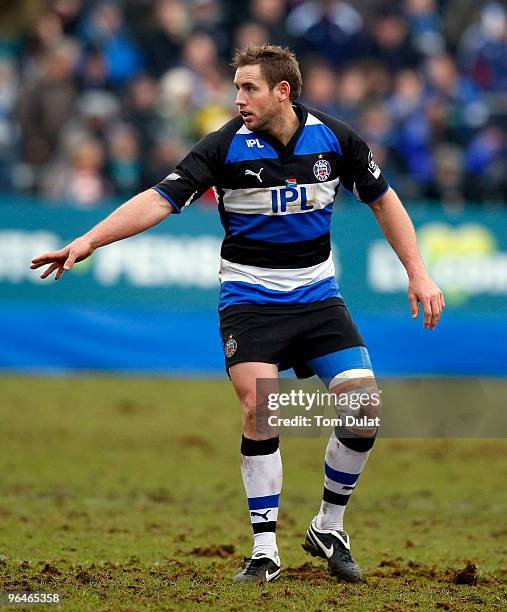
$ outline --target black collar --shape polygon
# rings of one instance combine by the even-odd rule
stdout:
[[[292,106],[300,122],[299,127],[285,146],[284,144],[279,140],[267,132],[260,131],[254,133],[258,134],[275,149],[280,159],[290,157],[293,153],[297,142],[305,126],[307,120],[308,112],[304,106],[296,102],[293,102]]]

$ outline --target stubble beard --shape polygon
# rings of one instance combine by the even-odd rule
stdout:
[[[260,131],[270,133],[272,132],[274,127],[278,125],[281,121],[281,116],[280,118],[279,113],[275,112],[271,108],[261,115],[258,120],[252,131]]]

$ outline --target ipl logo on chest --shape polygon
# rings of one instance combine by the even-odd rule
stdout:
[[[313,172],[315,176],[318,180],[322,182],[326,181],[329,177],[331,173],[331,166],[328,161],[323,159],[319,159],[313,166]]]

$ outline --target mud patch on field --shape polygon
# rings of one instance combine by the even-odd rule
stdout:
[[[191,550],[188,554],[195,555],[201,557],[215,557],[226,558],[234,555],[235,551],[235,546],[231,544],[224,544],[220,545],[213,545],[206,547],[197,547]]]
[[[289,578],[295,580],[303,580],[313,584],[325,580],[329,580],[329,575],[328,571],[321,567],[316,566],[306,561],[303,565],[294,568],[290,567],[285,570],[284,575]]]
[[[163,487],[158,487],[145,492],[146,498],[150,501],[159,504],[170,503],[174,503],[174,498],[171,494],[169,490]]]
[[[476,585],[478,582],[478,573],[476,564],[468,560],[463,568],[448,568],[445,570],[439,570],[433,565],[429,565],[411,560],[405,562],[400,558],[395,559],[383,559],[379,564],[377,569],[367,574],[370,576],[384,578],[403,577],[411,579],[418,578],[422,578],[433,581],[453,583],[459,585]],[[483,578],[480,582],[487,583],[491,583],[494,579]]]
[[[41,573],[42,575],[51,576],[60,576],[63,574],[62,573],[58,568],[54,566],[49,563],[45,563],[43,569],[42,568]]]
[[[400,577],[419,578],[423,577],[425,578],[434,579],[437,575],[437,571],[434,566],[429,566],[413,561],[408,561],[407,563],[403,563],[403,559],[399,557],[395,559],[385,559],[381,560],[377,569],[367,574],[370,576],[385,578]]]
[[[194,448],[199,449],[207,453],[212,452],[215,450],[212,444],[205,437],[193,434],[189,434],[178,438],[176,442],[179,445],[186,448]]]
[[[289,514],[284,508],[279,510],[278,519],[278,527],[282,528],[293,527],[297,524],[293,516]]]
[[[139,414],[150,410],[152,407],[135,401],[129,398],[123,398],[118,400],[114,403],[114,407],[117,412],[121,414],[128,415]]]
[[[76,573],[75,577],[77,581],[84,585],[87,585],[91,583],[93,579],[93,577],[89,572],[85,570],[81,570]]]
[[[478,580],[477,566],[469,560],[466,563],[465,567],[457,570],[450,567],[446,572],[445,576],[447,580],[455,584],[463,584],[476,585]]]

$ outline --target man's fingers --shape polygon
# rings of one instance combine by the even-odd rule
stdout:
[[[414,318],[415,320],[418,316],[418,304],[417,299],[414,294],[409,294],[409,301],[413,320]]]
[[[53,263],[42,273],[40,277],[41,279],[45,279],[57,269],[60,267],[60,263]]]
[[[66,249],[62,249],[54,252],[48,252],[36,257],[32,259],[32,263],[31,268],[36,269],[42,266],[53,262],[58,259],[61,259],[67,255]]]
[[[64,270],[70,270],[74,265],[77,259],[78,255],[78,253],[73,249],[71,249],[68,254],[67,258],[64,264],[63,265]]]
[[[429,328],[431,323],[432,315],[431,302],[428,298],[424,298],[426,299],[421,300],[422,305],[424,314],[424,319],[423,323],[425,328]]]
[[[444,309],[446,305],[445,304],[445,300],[444,296],[442,292],[440,292],[440,296],[439,294],[441,307],[442,311]]]
[[[63,274],[65,270],[63,267],[59,266],[55,276],[55,280],[59,280],[62,275]]]
[[[432,313],[430,325],[430,329],[434,329],[437,324],[440,317],[441,309],[439,297],[438,295],[431,297],[431,307]]]

